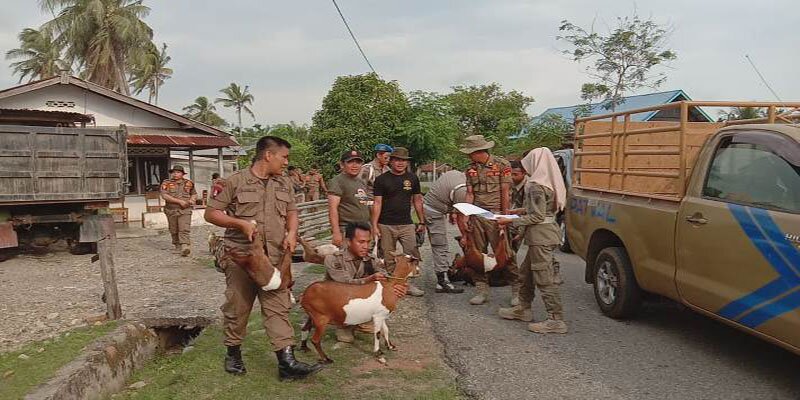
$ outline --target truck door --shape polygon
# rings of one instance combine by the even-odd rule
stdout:
[[[680,208],[677,223],[677,287],[683,299],[693,305],[794,346],[800,348],[800,240],[800,145],[796,140],[777,132],[754,128],[750,130],[735,130],[721,135],[709,144],[714,149],[703,165],[697,164],[692,183]]]

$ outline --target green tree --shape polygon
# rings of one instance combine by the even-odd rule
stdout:
[[[204,96],[200,96],[191,104],[183,108],[184,116],[199,122],[216,127],[221,128],[227,125],[227,122],[216,113],[216,108],[212,102],[210,102],[208,98]]]
[[[528,150],[539,147],[548,147],[553,150],[559,149],[563,146],[565,135],[573,129],[572,123],[565,120],[562,116],[555,114],[547,114],[537,118],[526,128],[524,133],[520,138],[513,142],[513,147],[508,153],[520,155]]]
[[[458,121],[453,112],[453,108],[445,96],[432,92],[415,91],[409,94],[408,98],[410,107],[408,117],[394,140],[393,144],[406,146],[412,153],[415,164],[421,164],[435,160],[451,164],[462,158],[458,152],[457,141],[460,135]]]
[[[306,171],[314,164],[316,160],[311,142],[308,139],[308,127],[304,125],[298,125],[293,122],[286,124],[279,124],[271,126],[263,126],[259,124],[255,124],[251,127],[246,128],[240,133],[236,134],[237,141],[244,147],[254,146],[261,137],[269,135],[276,136],[286,139],[292,146],[290,157],[290,164],[301,168]],[[239,158],[239,166],[243,168],[250,165],[254,152],[254,148],[248,151],[248,156]]]
[[[137,95],[141,93],[145,90],[148,90],[148,102],[158,105],[159,88],[173,75],[173,69],[166,67],[172,58],[166,54],[167,45],[163,44],[160,50],[151,44],[148,50],[137,56],[134,60],[131,72],[131,85],[133,88],[133,93]]]
[[[254,102],[254,96],[249,91],[249,86],[242,87],[235,83],[231,83],[229,86],[219,91],[226,96],[224,97],[219,97],[214,102],[222,105],[227,108],[234,108],[237,114],[238,126],[238,131],[242,132],[242,111],[244,111],[253,118],[255,118],[253,113],[249,106]]]
[[[392,143],[402,129],[409,112],[409,105],[405,95],[395,81],[384,81],[372,72],[368,74],[338,77],[323,100],[321,109],[315,113],[309,133],[316,160],[328,177],[333,173],[334,165],[343,151],[353,148],[369,154],[376,143]]]
[[[61,70],[69,70],[68,65],[62,58],[63,47],[54,40],[52,31],[46,29],[40,30],[25,28],[18,36],[20,47],[6,52],[6,59],[11,60],[21,59],[10,64],[14,74],[19,76],[19,83],[28,77],[28,82],[36,80],[49,78],[58,75]]]
[[[763,118],[767,116],[765,109],[754,107],[734,107],[729,110],[722,110],[719,112],[720,116],[720,120],[724,121],[731,120],[741,120]]]
[[[583,84],[581,90],[582,99],[587,100],[602,98],[607,108],[613,111],[623,102],[624,94],[644,87],[657,88],[667,79],[664,72],[654,73],[650,70],[678,57],[675,52],[667,48],[668,30],[649,19],[645,20],[634,14],[633,17],[619,17],[615,28],[604,34],[595,33],[593,26],[588,30],[575,25],[566,20],[562,20],[559,30],[563,35],[557,36],[557,40],[562,40],[570,44],[572,49],[563,51],[575,61],[593,60],[593,65],[587,68],[589,75],[594,78],[593,82]]]
[[[39,0],[43,10],[54,13],[55,18],[44,24],[43,29],[52,29],[57,35],[57,42],[65,44],[65,57],[69,63],[77,65],[86,79],[92,82],[119,92],[129,95],[128,76],[131,61],[147,49],[152,43],[153,31],[143,20],[149,13],[150,9],[142,4],[142,0]]]
[[[472,86],[466,87],[458,86],[453,88],[453,93],[446,96],[452,107],[452,111],[456,117],[464,136],[475,134],[480,134],[498,143],[498,151],[502,153],[509,140],[509,136],[516,134],[528,124],[530,119],[525,109],[535,100],[517,91],[504,92],[496,82],[488,85]]]

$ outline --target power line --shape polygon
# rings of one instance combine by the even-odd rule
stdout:
[[[763,83],[775,97],[778,101],[782,101],[780,97],[778,95],[768,83],[764,77],[757,68],[749,56],[750,55],[745,55],[746,58],[749,62],[752,67],[760,78]]]
[[[363,57],[369,67],[371,71],[377,75],[377,73],[370,62],[349,25],[347,21],[340,8],[336,2],[336,0],[332,0],[335,7],[342,20],[359,51]]]

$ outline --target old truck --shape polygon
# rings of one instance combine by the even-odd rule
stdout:
[[[800,126],[796,125],[800,103],[683,102],[576,120],[576,141],[573,182],[567,205],[567,232],[573,251],[586,261],[585,281],[593,285],[595,297],[601,311],[611,318],[633,317],[645,297],[663,297],[679,302],[691,309],[800,354],[800,158]],[[715,123],[690,121],[697,107],[758,107],[767,110],[763,118]],[[666,111],[671,112],[678,121],[636,122],[631,117],[637,113]]]
[[[71,252],[81,254],[91,252],[91,243],[81,242],[81,225],[88,217],[108,208],[109,202],[122,198],[127,176],[126,139],[124,129],[11,125],[0,125],[0,258],[7,258],[19,246],[43,248],[59,240],[65,240]]]

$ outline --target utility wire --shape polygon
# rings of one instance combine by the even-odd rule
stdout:
[[[371,71],[377,75],[377,73],[370,62],[349,25],[347,21],[340,8],[336,2],[336,0],[332,0],[335,7],[342,20],[359,51],[363,57],[369,67]]]
[[[745,55],[746,60],[747,59],[754,70],[760,78],[763,83],[775,97],[778,101],[782,101],[780,97],[778,95],[768,83],[749,56],[750,55]]]

